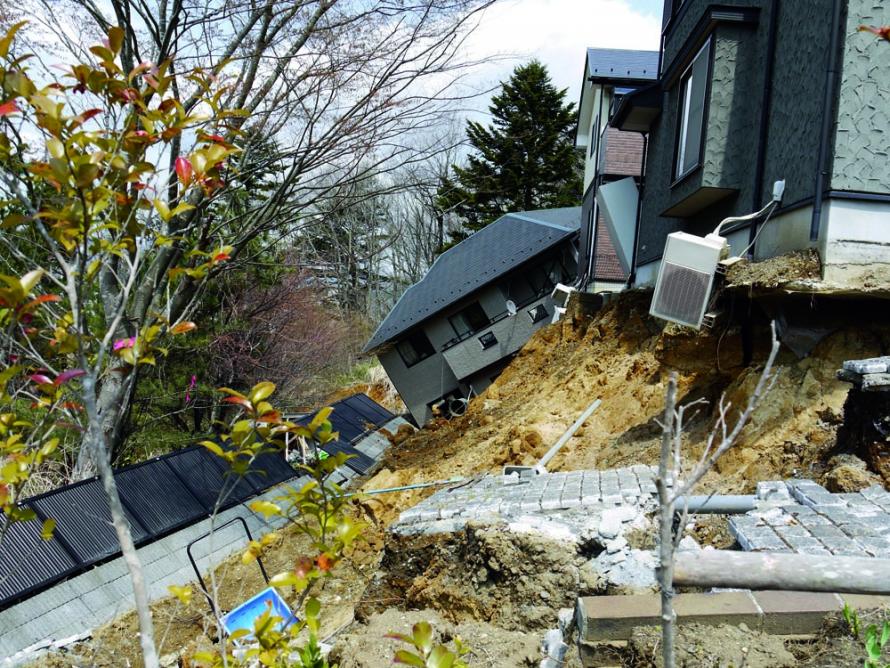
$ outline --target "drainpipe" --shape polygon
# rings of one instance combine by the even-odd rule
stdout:
[[[810,232],[810,242],[818,241],[820,235],[826,175],[831,131],[833,123],[832,111],[837,78],[838,57],[843,0],[834,0],[831,39],[825,83],[822,126],[815,184],[815,197]]]
[[[648,133],[644,132],[640,132],[643,139],[643,147],[641,160],[640,181],[638,196],[635,226],[633,241],[630,271],[625,286],[628,289],[632,287],[636,279],[636,268],[638,252],[638,243],[641,225],[642,205],[645,187],[648,151]]]
[[[601,176],[598,169],[600,153],[602,148],[600,140],[600,129],[602,125],[602,113],[605,83],[600,83],[599,108],[597,116],[598,122],[596,129],[596,138],[597,142],[595,174],[591,184],[594,193],[592,207],[593,215],[589,227],[587,243],[587,247],[589,251],[586,273],[587,273],[587,281],[581,288],[586,291],[587,286],[592,282],[595,283],[596,258],[596,233],[598,222],[598,204],[596,198],[596,191],[598,186],[601,182]],[[593,132],[590,140],[593,141]]]
[[[769,122],[772,106],[772,82],[774,74],[775,57],[777,41],[780,5],[780,0],[772,0],[771,6],[767,56],[762,99],[760,126],[760,132],[756,162],[752,210],[759,210],[762,206],[761,202],[763,194],[763,182],[765,171],[767,148],[769,137]],[[755,250],[755,242],[759,224],[754,220],[749,229],[749,257],[753,257]]]

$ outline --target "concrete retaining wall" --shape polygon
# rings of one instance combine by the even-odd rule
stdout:
[[[84,634],[134,607],[130,576],[121,556],[55,586],[0,612],[0,657],[6,657],[0,664],[8,667],[31,653],[23,651]],[[211,530],[210,519],[206,519],[138,549],[151,601],[169,596],[168,585],[184,585],[196,579],[187,555],[186,548],[189,543]],[[203,574],[246,546],[247,538],[241,523],[237,522],[216,532],[213,536],[195,545],[191,552]],[[254,538],[281,527],[286,521],[280,517],[268,521],[248,508],[247,504],[257,500],[272,500],[289,487],[300,488],[309,478],[302,477],[269,489],[265,493],[220,513],[214,524],[218,527],[237,517],[243,517]],[[390,442],[384,435],[374,432],[356,443],[357,449],[378,460]],[[356,474],[345,466],[335,472],[335,481],[344,484]],[[397,417],[383,427],[394,433],[406,420]]]

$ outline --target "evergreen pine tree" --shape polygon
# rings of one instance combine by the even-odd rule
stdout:
[[[453,166],[454,177],[443,180],[439,190],[440,209],[453,211],[463,220],[463,228],[450,236],[457,242],[508,212],[579,205],[582,193],[581,160],[572,143],[578,116],[572,103],[565,104],[566,90],[558,90],[553,84],[545,66],[534,60],[515,69],[489,107],[493,120],[489,128],[471,120],[467,125],[467,137],[474,150],[465,167]]]

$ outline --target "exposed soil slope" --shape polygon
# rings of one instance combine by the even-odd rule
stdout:
[[[744,367],[740,328],[720,326],[714,332],[697,332],[660,323],[648,315],[650,293],[632,291],[614,300],[591,319],[576,318],[540,330],[488,391],[473,400],[466,415],[450,422],[438,420],[394,449],[383,465],[388,468],[371,487],[496,471],[505,463],[533,464],[595,397],[604,402],[551,464],[553,470],[621,467],[637,463],[656,464],[659,432],[657,420],[663,408],[665,382],[671,370],[678,372],[681,401],[705,398],[711,403],[688,426],[689,459],[701,449],[722,392],[734,407],[744,405],[757,380],[770,338],[765,319],[753,329],[753,363]],[[822,340],[804,360],[783,348],[778,361],[779,378],[745,430],[737,447],[723,459],[718,470],[702,488],[730,492],[750,491],[758,481],[799,476],[822,478],[829,454],[833,451],[849,387],[834,377],[843,360],[873,356],[888,348],[890,327],[875,325],[862,327],[841,327]],[[396,505],[402,508],[416,500],[417,494],[400,497]]]

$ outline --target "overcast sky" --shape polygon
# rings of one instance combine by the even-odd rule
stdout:
[[[479,69],[479,84],[493,86],[507,78],[516,65],[535,57],[547,66],[557,87],[569,89],[568,100],[578,103],[587,47],[601,47],[658,50],[663,0],[499,0],[485,14],[467,46],[474,57],[507,56]]]

